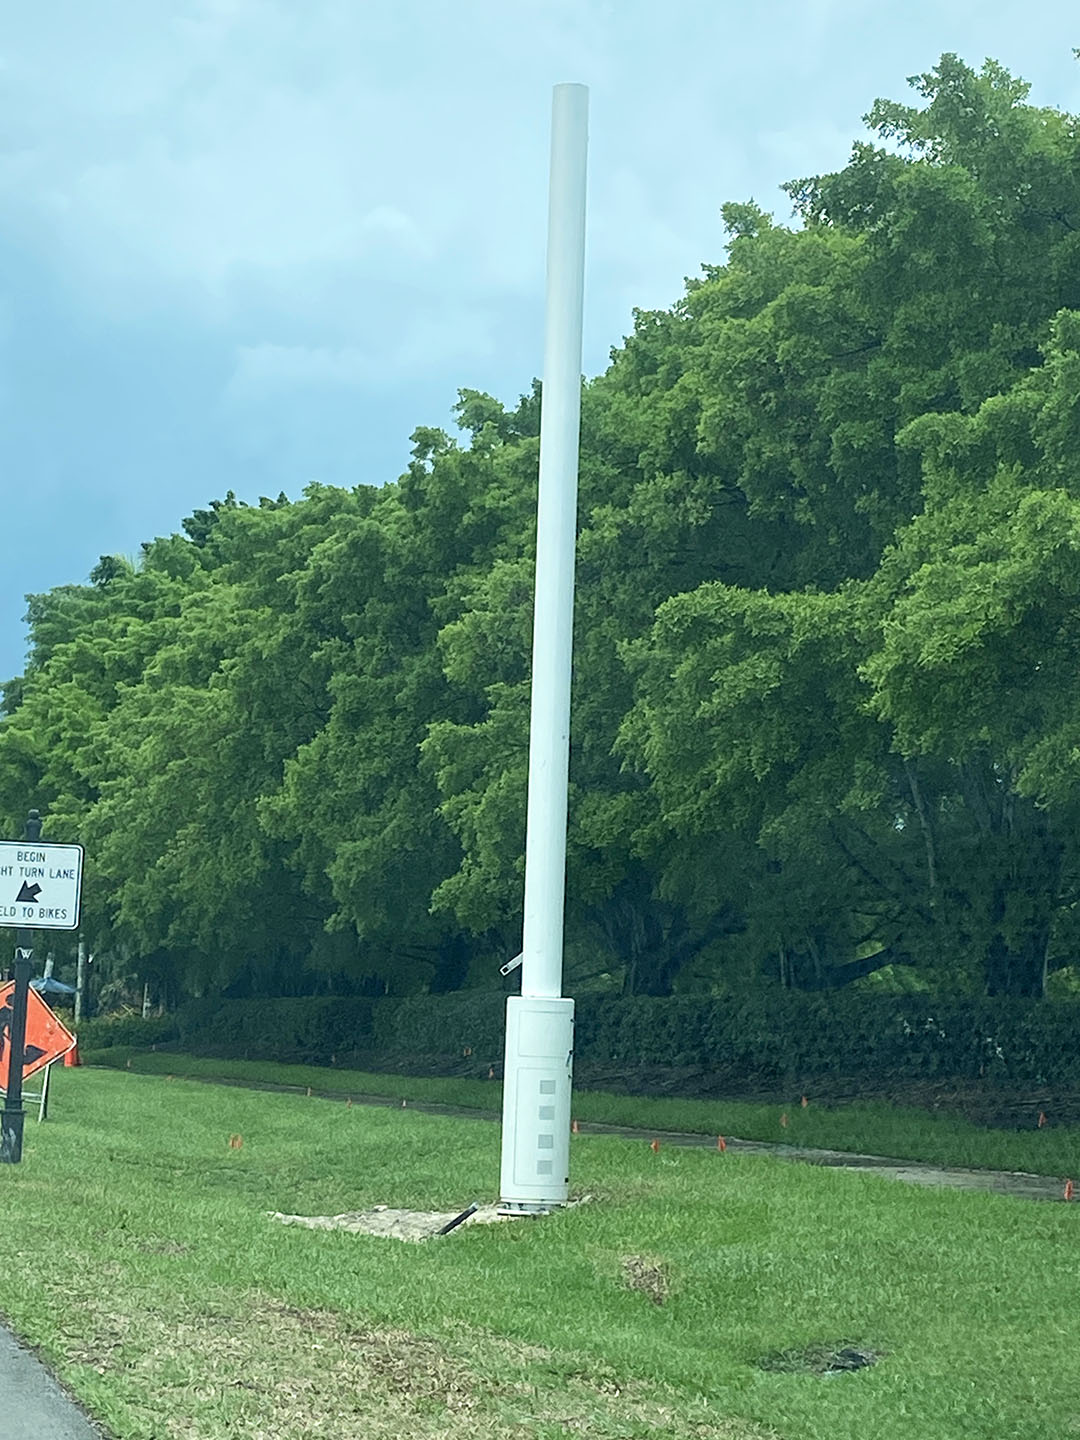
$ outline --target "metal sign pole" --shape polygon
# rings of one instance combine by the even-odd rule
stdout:
[[[25,1114],[22,1102],[22,1086],[28,994],[33,954],[33,931],[21,928],[17,933],[14,972],[15,985],[7,1038],[0,1029],[0,1046],[6,1039],[9,1046],[8,1083],[3,1112],[0,1116],[0,1163],[15,1164],[21,1162]],[[40,840],[42,826],[38,810],[31,810],[24,829],[24,840],[32,842]]]
[[[85,939],[80,938],[78,942],[76,990],[74,1010],[74,1022],[77,1027],[83,1018],[86,1006],[86,967],[87,949]]]

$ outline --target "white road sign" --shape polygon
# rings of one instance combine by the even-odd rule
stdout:
[[[83,858],[83,846],[25,841],[12,842],[0,841],[0,926],[15,928],[73,930],[78,928]]]

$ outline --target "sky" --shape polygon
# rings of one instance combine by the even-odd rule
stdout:
[[[903,8],[843,0],[292,0],[52,0],[22,6],[0,1],[0,680],[23,670],[25,595],[84,581],[102,554],[130,555],[230,488],[241,499],[301,494],[308,483],[382,484],[403,472],[416,425],[452,426],[458,387],[486,390],[511,405],[541,371],[551,87],[569,80],[591,89],[584,372],[598,374],[633,326],[633,310],[671,306],[703,264],[724,261],[723,202],[753,198],[783,223],[794,223],[782,182],[843,167],[876,97],[919,103],[906,81],[952,51],[977,68],[988,55],[1033,84],[1030,102],[1080,112],[1080,21],[1070,0],[910,0]]]

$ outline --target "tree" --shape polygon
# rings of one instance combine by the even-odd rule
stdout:
[[[844,922],[831,925],[832,974],[843,977],[888,960],[954,956],[953,983],[978,983],[991,993],[1041,993],[1069,861],[1047,797],[1016,757],[1052,753],[1035,708],[1052,708],[1042,687],[1029,688],[1033,642],[1049,645],[1069,600],[1070,452],[1047,450],[1046,438],[1075,430],[1075,407],[1054,375],[1075,378],[1074,362],[1060,353],[1027,382],[1060,302],[1075,303],[1072,226],[1077,207],[1077,128],[1073,118],[1022,106],[1026,88],[990,61],[979,76],[949,56],[915,84],[932,103],[922,112],[878,102],[867,122],[916,150],[916,159],[857,145],[846,171],[790,186],[808,227],[799,238],[740,214],[728,272],[708,276],[687,303],[720,314],[716,343],[697,352],[712,380],[697,431],[717,460],[727,452],[749,513],[786,519],[794,537],[781,571],[756,589],[708,581],[660,606],[654,628],[628,651],[637,673],[637,703],[623,729],[624,750],[655,784],[676,853],[715,842],[735,824],[771,857],[785,886],[800,871],[798,914],[815,915],[841,875]],[[739,269],[774,281],[751,292],[750,316],[732,316],[725,294]],[[805,279],[778,287],[768,266],[784,248],[805,258]],[[1040,440],[1058,495],[1030,494]],[[977,636],[995,626],[995,670]],[[1046,546],[1056,532],[1061,560],[1047,572]],[[751,922],[771,888],[759,880],[751,904]],[[775,942],[790,954],[791,935],[779,924]]]
[[[568,852],[568,958],[578,980],[652,995],[763,982],[823,990],[899,971],[943,989],[1038,995],[1077,937],[1076,557],[1080,364],[1080,123],[1026,103],[1027,87],[991,60],[977,72],[948,54],[913,82],[922,106],[876,101],[847,166],[788,186],[803,228],[781,226],[752,202],[724,206],[728,248],[669,310],[641,311],[605,373],[583,386]],[[30,598],[32,648],[25,676],[6,685],[0,727],[0,817],[14,827],[30,802],[48,809],[58,836],[87,839],[95,868],[90,923],[114,943],[118,982],[137,970],[179,990],[268,991],[294,985],[444,990],[475,978],[491,953],[513,953],[521,926],[540,385],[513,407],[464,388],[453,411],[459,434],[419,426],[407,472],[381,489],[310,487],[300,502],[213,500],[131,561],[103,556],[88,583]]]

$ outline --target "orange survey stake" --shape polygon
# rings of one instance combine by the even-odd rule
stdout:
[[[23,1074],[24,1080],[65,1054],[75,1045],[75,1038],[32,987],[28,992]],[[6,1092],[8,1086],[10,1051],[10,1031],[14,990],[14,981],[0,987],[0,1091]]]

